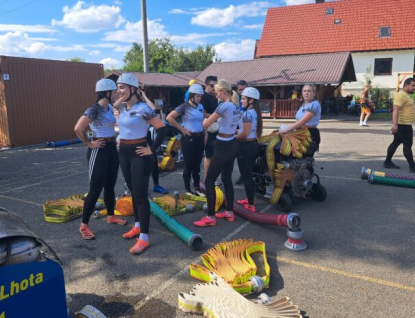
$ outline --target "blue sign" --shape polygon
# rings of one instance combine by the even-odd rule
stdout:
[[[61,318],[68,318],[67,312],[64,279],[64,275],[61,267],[58,263],[51,260],[47,260],[42,262],[35,262],[23,264],[17,264],[0,267],[0,318],[32,318],[36,317]]]

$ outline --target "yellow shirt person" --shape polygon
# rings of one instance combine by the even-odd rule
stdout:
[[[411,125],[414,121],[415,123],[415,103],[414,101],[409,94],[402,90],[395,95],[393,105],[395,105],[401,107],[400,112],[399,110],[398,124],[409,125]]]

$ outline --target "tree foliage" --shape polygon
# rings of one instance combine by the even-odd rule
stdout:
[[[75,56],[76,57],[72,57],[72,58],[67,60],[67,61],[74,62],[80,62],[84,63],[85,61],[86,60],[79,57]]]
[[[149,42],[149,66],[150,72],[159,73],[169,73],[189,71],[201,71],[211,64],[215,56],[215,51],[212,45],[206,45],[205,47],[199,46],[195,50],[190,50],[186,48],[175,48],[169,38],[154,39]],[[124,55],[124,71],[144,71],[143,50],[142,45],[134,42],[132,48]]]

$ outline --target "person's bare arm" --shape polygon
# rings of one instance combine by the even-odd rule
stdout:
[[[283,133],[287,133],[301,127],[311,120],[315,115],[311,112],[306,112],[306,114],[299,120],[293,124],[289,126],[282,131],[279,132],[279,134]]]
[[[79,119],[74,128],[74,131],[78,138],[86,145],[90,148],[95,148],[102,147],[105,145],[105,141],[101,140],[97,140],[89,141],[86,135],[86,131],[87,131],[89,127],[89,123],[91,122],[90,118],[84,115],[83,114]]]
[[[247,138],[251,129],[252,125],[252,123],[250,122],[244,122],[243,125],[243,130],[235,136],[237,140],[242,140]]]
[[[178,114],[176,110],[172,110],[166,118],[167,121],[174,127],[179,130],[182,134],[186,136],[190,136],[190,132],[185,128],[178,123],[176,119],[176,118],[180,116],[179,113]]]
[[[220,115],[216,113],[214,113],[209,116],[209,117],[204,119],[203,123],[203,127],[207,129],[208,128],[218,119],[219,119]]]
[[[391,131],[394,135],[398,130],[398,121],[399,113],[401,109],[402,108],[396,105],[393,105],[392,123]]]

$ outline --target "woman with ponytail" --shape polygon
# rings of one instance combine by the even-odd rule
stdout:
[[[166,128],[164,124],[154,111],[155,106],[147,97],[145,93],[139,89],[139,84],[137,78],[131,74],[126,73],[120,75],[117,81],[118,93],[119,100],[114,104],[119,107],[119,143],[120,141],[119,154],[120,166],[127,185],[132,195],[135,223],[131,230],[123,235],[124,238],[129,239],[139,236],[136,243],[129,251],[136,254],[143,252],[149,245],[149,240],[148,236],[150,219],[150,206],[148,198],[148,193],[149,179],[153,163],[154,154],[161,144],[166,134]],[[157,132],[156,138],[151,147],[147,144],[147,134],[151,124]]]
[[[238,164],[247,197],[246,199],[238,200],[237,203],[243,205],[244,208],[252,212],[256,212],[254,204],[254,184],[252,176],[252,172],[255,162],[258,147],[257,138],[261,136],[263,126],[262,115],[259,103],[260,94],[258,90],[252,87],[246,87],[241,94],[241,102],[243,110],[242,121],[242,126],[236,138],[239,144],[239,151],[237,159]]]
[[[116,120],[111,103],[112,92],[117,89],[116,85],[111,79],[101,79],[96,84],[97,101],[91,105],[79,119],[74,130],[79,139],[88,147],[87,156],[89,167],[89,175],[90,187],[87,195],[84,201],[82,222],[79,230],[83,239],[88,240],[94,239],[95,237],[88,227],[89,219],[95,208],[96,203],[103,188],[104,190],[104,201],[108,212],[107,223],[113,224],[126,225],[126,221],[114,215],[115,197],[115,192],[114,188],[116,183],[119,167],[118,152],[116,147],[115,126]]]

